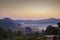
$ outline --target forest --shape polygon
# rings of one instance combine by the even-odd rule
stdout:
[[[33,37],[33,40],[35,39],[36,40],[41,40],[42,36],[41,32],[40,34],[39,31],[34,32],[36,33],[32,33],[24,35],[23,34],[21,31],[17,31],[17,32],[10,29],[2,28],[4,27],[0,26],[0,40],[29,40],[30,37]],[[60,35],[60,22],[56,24],[58,25],[58,27],[54,27],[51,25],[49,25],[45,31],[45,35]],[[56,39],[59,40],[60,40],[60,36]]]

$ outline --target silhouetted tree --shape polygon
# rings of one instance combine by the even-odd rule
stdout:
[[[14,32],[13,31],[9,29],[5,29],[0,26],[0,40],[3,39],[3,40],[6,39],[7,40],[8,38],[13,39],[14,37]]]
[[[31,34],[33,32],[31,28],[27,26],[25,30],[27,34]]]
[[[38,36],[39,35],[40,35],[39,31],[36,31],[34,34]]]
[[[58,32],[57,32],[59,36],[60,34],[60,28],[58,28]]]
[[[60,22],[57,23],[57,24],[60,29]]]
[[[22,34],[21,30],[20,32],[19,30],[17,33],[17,36],[21,36]]]
[[[56,36],[57,32],[57,28],[54,27],[50,25],[51,26],[48,26],[45,32],[46,34],[53,35],[55,34]]]
[[[0,39],[4,38],[3,37],[3,31],[4,31],[2,27],[0,25]]]

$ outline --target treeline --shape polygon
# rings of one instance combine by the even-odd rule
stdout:
[[[41,40],[39,39],[41,39],[41,33],[40,35],[39,31],[36,31],[33,35],[33,33],[25,35],[23,35],[23,34],[20,30],[18,31],[17,32],[10,29],[6,29],[1,26],[0,27],[0,40],[19,40],[17,39],[22,40],[28,40],[28,37],[32,35],[37,39]],[[45,29],[45,34],[49,35],[60,35],[60,27],[60,23],[57,23],[58,27],[53,27],[52,25],[48,26],[46,30]],[[58,40],[60,40],[60,36],[58,38]]]
[[[55,27],[51,25],[47,27],[46,31],[45,29],[45,34],[50,35],[59,35],[59,37],[56,39],[60,40],[60,26],[60,22],[56,24],[59,26],[57,27]]]
[[[60,35],[60,23],[57,23],[58,27],[55,27],[51,25],[49,25],[45,31],[45,34],[50,35]]]
[[[21,32],[20,31],[16,32],[17,31],[12,31],[11,29],[7,29],[3,28],[0,26],[0,40],[12,40],[17,37],[21,35]]]
[[[30,36],[36,37],[35,38],[36,40],[40,39],[39,40],[41,39],[41,33],[40,35],[39,31],[34,32],[36,33],[30,33],[29,35],[29,33],[25,35],[19,30],[20,31],[14,31],[10,29],[6,29],[1,26],[0,27],[0,40],[28,40]]]

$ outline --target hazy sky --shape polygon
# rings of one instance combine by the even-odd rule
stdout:
[[[60,1],[58,0],[0,0],[0,18],[9,17],[9,18],[18,19],[39,19],[52,18],[60,18]]]

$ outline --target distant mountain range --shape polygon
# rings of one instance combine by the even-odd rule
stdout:
[[[12,27],[13,28],[19,26],[21,26],[21,24],[57,24],[55,23],[60,22],[60,19],[50,18],[50,19],[38,20],[13,20],[9,18],[3,18],[5,19],[0,19],[0,26],[2,26],[6,28],[11,28]]]
[[[25,24],[57,24],[55,23],[60,22],[60,19],[50,18],[49,19],[37,20],[18,20],[14,21],[17,22],[20,23],[18,22]]]
[[[3,18],[5,19],[0,19],[0,26],[7,28],[15,27],[16,26],[14,20],[12,20],[9,18]]]

